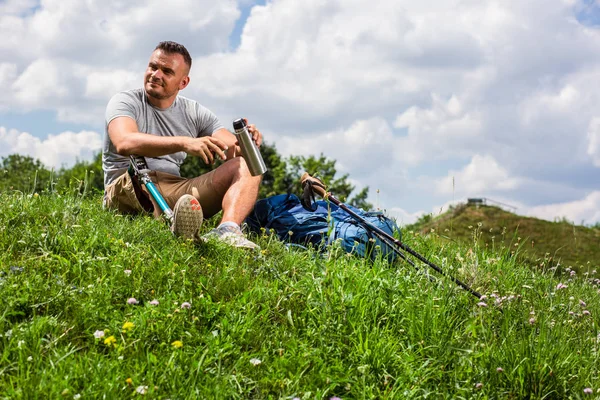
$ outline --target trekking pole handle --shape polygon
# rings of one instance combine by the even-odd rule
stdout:
[[[311,176],[309,173],[305,172],[301,177],[301,181],[303,188],[305,185],[305,183],[309,183],[313,191],[324,199],[328,199],[327,198],[330,194],[326,191],[326,187],[321,180],[318,179]]]

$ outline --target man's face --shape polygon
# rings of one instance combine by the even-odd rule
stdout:
[[[186,87],[189,81],[188,73],[189,69],[184,60],[183,55],[176,53],[166,53],[159,49],[153,52],[150,58],[148,66],[144,76],[144,85],[147,95],[158,100],[163,100],[177,95],[178,91]]]

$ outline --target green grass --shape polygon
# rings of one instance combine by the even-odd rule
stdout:
[[[495,206],[482,206],[478,207],[464,204],[434,218],[427,218],[409,227],[413,230],[426,233],[435,230],[444,240],[457,241],[465,245],[472,243],[476,235],[479,246],[485,246],[502,251],[510,247],[519,247],[521,254],[531,266],[537,266],[548,262],[581,271],[586,271],[598,264],[600,257],[600,229],[574,225],[566,221],[552,222],[513,214]]]
[[[598,322],[600,311],[596,273],[576,275],[543,264],[536,272],[522,264],[517,247],[491,249],[476,242],[460,244],[436,236],[404,232],[405,243],[487,296],[485,305],[447,280],[433,282],[404,263],[371,262],[347,255],[335,247],[325,257],[310,251],[290,251],[273,237],[254,237],[263,250],[257,254],[212,243],[199,245],[174,239],[164,224],[147,217],[124,217],[100,208],[100,197],[84,198],[74,196],[1,194],[0,227],[0,398],[21,399],[52,398],[118,398],[141,397],[164,399],[227,398],[352,399],[375,398],[522,399],[593,398],[600,387],[598,364],[600,341]],[[104,338],[94,338],[95,331],[104,331]],[[584,388],[593,388],[594,395],[585,395]],[[138,305],[127,304],[130,298],[137,299]],[[559,282],[569,287],[556,290]]]

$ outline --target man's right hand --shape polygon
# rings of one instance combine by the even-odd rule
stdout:
[[[215,156],[217,156],[224,161],[228,158],[224,152],[228,150],[228,146],[223,141],[211,136],[205,136],[198,138],[190,138],[185,147],[185,152],[188,154],[200,157],[206,164],[211,165],[215,162]]]

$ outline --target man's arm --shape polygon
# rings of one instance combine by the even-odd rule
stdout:
[[[225,160],[225,154],[223,150],[227,149],[228,145],[217,137],[206,136],[198,138],[194,138],[186,136],[163,137],[139,132],[136,121],[129,117],[124,116],[113,119],[108,126],[108,133],[111,141],[120,155],[127,156],[132,154],[152,157],[156,157],[183,151],[191,155],[201,157],[205,163],[210,164],[214,161],[214,153]]]

